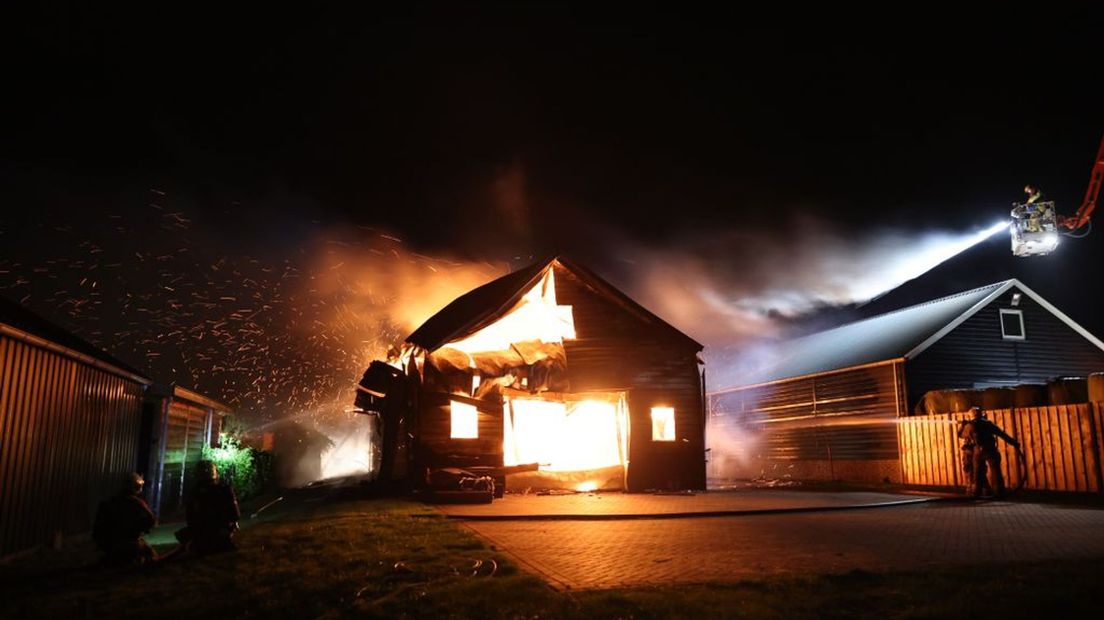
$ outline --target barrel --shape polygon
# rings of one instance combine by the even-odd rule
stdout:
[[[917,415],[931,415],[951,412],[950,403],[949,390],[929,390],[921,399],[917,404],[913,414]]]
[[[1015,390],[1009,387],[991,387],[980,390],[980,404],[976,403],[984,410],[989,410],[1008,409],[1015,405]]]
[[[1013,387],[1013,403],[1015,407],[1040,407],[1047,405],[1047,389],[1045,384],[1022,384]]]
[[[949,412],[953,413],[970,411],[973,406],[981,406],[981,396],[979,390],[965,389],[961,390],[952,390],[949,394],[949,400],[950,408]]]
[[[1088,379],[1088,397],[1090,402],[1104,402],[1104,372],[1098,372],[1090,375]]]
[[[1064,405],[1088,402],[1088,380],[1083,377],[1059,377],[1049,381],[1047,385],[1049,405]]]

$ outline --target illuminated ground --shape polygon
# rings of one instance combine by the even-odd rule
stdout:
[[[470,521],[464,524],[555,586],[572,589],[735,581],[775,575],[805,575],[865,571],[924,570],[974,564],[1104,557],[1104,509],[1022,503],[938,503],[865,510],[731,517],[580,522],[564,520],[484,522]]]
[[[551,496],[510,494],[490,504],[456,505],[440,505],[438,509],[452,518],[531,518],[545,516],[560,518],[577,518],[653,515],[744,513],[760,511],[834,509],[849,507],[864,507],[900,503],[928,502],[934,496],[873,492],[818,492],[772,489],[746,489],[737,491],[724,491],[678,495],[630,494],[618,493],[585,493]]]
[[[1098,613],[1099,576],[1104,568],[1104,511],[1078,507],[1031,504],[929,504],[847,511],[712,518],[681,518],[592,521],[465,522],[444,518],[440,511],[412,502],[364,497],[356,488],[326,487],[296,492],[244,524],[237,553],[205,558],[184,557],[142,570],[100,569],[89,541],[72,541],[60,552],[44,551],[0,567],[0,618],[557,618],[791,618],[1042,617],[1062,607],[1075,617]],[[685,506],[686,496],[634,496],[642,502]],[[153,542],[171,545],[170,526],[159,531]],[[983,571],[963,567],[964,562],[995,561]]]

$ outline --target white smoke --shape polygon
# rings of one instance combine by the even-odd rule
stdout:
[[[787,319],[799,317],[825,307],[841,306],[866,301],[927,271],[1008,227],[1004,222],[975,231],[960,233],[930,231],[917,234],[894,231],[883,231],[859,238],[816,221],[803,220],[788,238],[778,239],[751,231],[735,230],[684,241],[668,249],[653,249],[631,244],[620,255],[633,265],[629,287],[636,298],[659,315],[703,343],[715,347],[786,337]]]

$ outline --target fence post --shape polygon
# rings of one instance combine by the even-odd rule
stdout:
[[[1086,412],[1088,416],[1093,453],[1095,482],[1098,492],[1104,492],[1104,473],[1101,461],[1104,451],[1101,441],[1100,429],[1098,424],[1101,412],[1104,407],[1104,403],[1089,403]]]

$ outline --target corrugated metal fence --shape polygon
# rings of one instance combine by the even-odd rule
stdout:
[[[1035,490],[1081,492],[1101,492],[1104,488],[1104,475],[1101,465],[1104,448],[1101,431],[1104,420],[1104,403],[1008,409],[987,412],[988,418],[1021,442],[1025,488]],[[968,413],[908,417],[899,420],[898,431],[903,480],[905,484],[952,487],[966,485],[960,464],[959,441],[956,435],[957,421],[970,417]],[[999,441],[1005,477],[1010,488],[1019,484],[1021,472],[1020,457],[1011,446]]]
[[[89,530],[99,500],[117,491],[124,474],[135,469],[139,442],[143,385],[135,380],[15,338],[0,335],[0,557],[51,540],[56,536]]]

